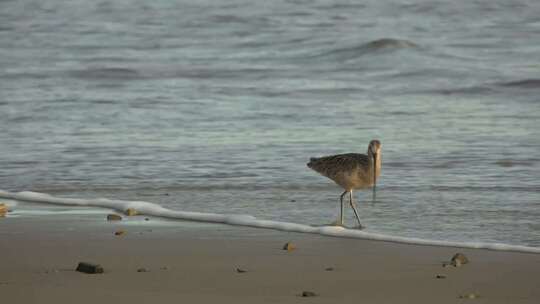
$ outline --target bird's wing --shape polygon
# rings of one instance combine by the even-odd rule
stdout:
[[[308,167],[319,173],[323,175],[331,178],[336,176],[339,174],[346,173],[354,171],[359,167],[366,169],[369,167],[369,160],[367,155],[364,154],[350,153],[347,154],[342,154],[329,156],[318,158],[312,158],[308,164],[307,163]]]

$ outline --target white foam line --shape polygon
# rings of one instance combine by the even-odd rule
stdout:
[[[177,219],[234,225],[278,230],[283,231],[316,234],[335,237],[385,241],[408,244],[484,249],[503,251],[511,251],[531,253],[540,253],[540,248],[516,245],[511,245],[499,243],[478,243],[454,242],[414,238],[400,237],[349,229],[333,226],[315,227],[301,224],[258,219],[250,215],[234,215],[206,213],[178,211],[165,208],[151,202],[114,200],[104,198],[94,199],[60,198],[46,194],[34,192],[22,192],[14,193],[0,190],[0,198],[31,202],[78,206],[87,206],[109,208],[123,212],[129,208],[134,208],[139,214],[173,219]]]

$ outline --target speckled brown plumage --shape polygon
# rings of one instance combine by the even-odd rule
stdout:
[[[352,191],[355,189],[362,189],[375,186],[376,182],[376,178],[380,175],[382,162],[381,161],[381,143],[377,140],[373,140],[369,143],[367,154],[351,153],[328,156],[317,158],[311,158],[307,166],[320,174],[329,178],[345,190],[341,196],[341,224],[343,224],[343,205],[342,198],[348,191],[350,195],[350,203],[360,224],[357,212],[352,199]]]

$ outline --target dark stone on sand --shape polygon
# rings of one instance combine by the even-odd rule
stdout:
[[[125,234],[126,232],[124,230],[121,230],[117,231],[114,233],[116,236],[120,236]]]
[[[456,267],[460,267],[462,265],[469,263],[469,261],[467,257],[463,254],[461,253],[457,253],[452,257],[451,262],[451,264]]]
[[[313,297],[317,296],[317,294],[313,292],[309,291],[303,291],[301,296],[304,297]]]
[[[108,214],[107,216],[107,220],[110,221],[117,221],[122,220],[122,217],[120,215],[114,214]]]
[[[239,273],[245,273],[248,271],[240,268],[236,268],[236,271]]]
[[[288,242],[283,246],[283,250],[291,251],[295,249],[296,249],[296,248],[292,242]]]
[[[77,267],[76,270],[76,271],[85,273],[90,274],[95,274],[102,273],[105,271],[104,270],[101,265],[97,264],[90,263],[84,262],[80,262]]]
[[[149,218],[145,218],[145,221],[149,221]]]
[[[147,272],[149,271],[145,268],[141,268],[137,269],[137,272]]]
[[[328,267],[324,270],[328,271],[332,271],[335,269],[332,267]]]
[[[435,278],[440,279],[444,279],[447,277],[444,275],[439,275],[441,274],[435,276],[437,277]]]

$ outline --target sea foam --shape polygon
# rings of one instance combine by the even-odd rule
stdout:
[[[511,245],[499,243],[461,242],[457,242],[393,236],[383,234],[345,228],[337,226],[326,226],[318,227],[295,223],[259,219],[250,215],[205,213],[180,211],[168,209],[157,204],[143,201],[135,201],[113,200],[104,198],[92,199],[66,198],[55,197],[47,194],[27,191],[14,193],[0,190],[0,198],[18,201],[63,205],[99,207],[113,209],[122,212],[129,208],[135,208],[139,214],[174,219],[215,223],[270,229],[283,231],[316,234],[326,236],[395,242],[409,244],[454,247],[534,253],[540,253],[540,248],[516,245]]]

